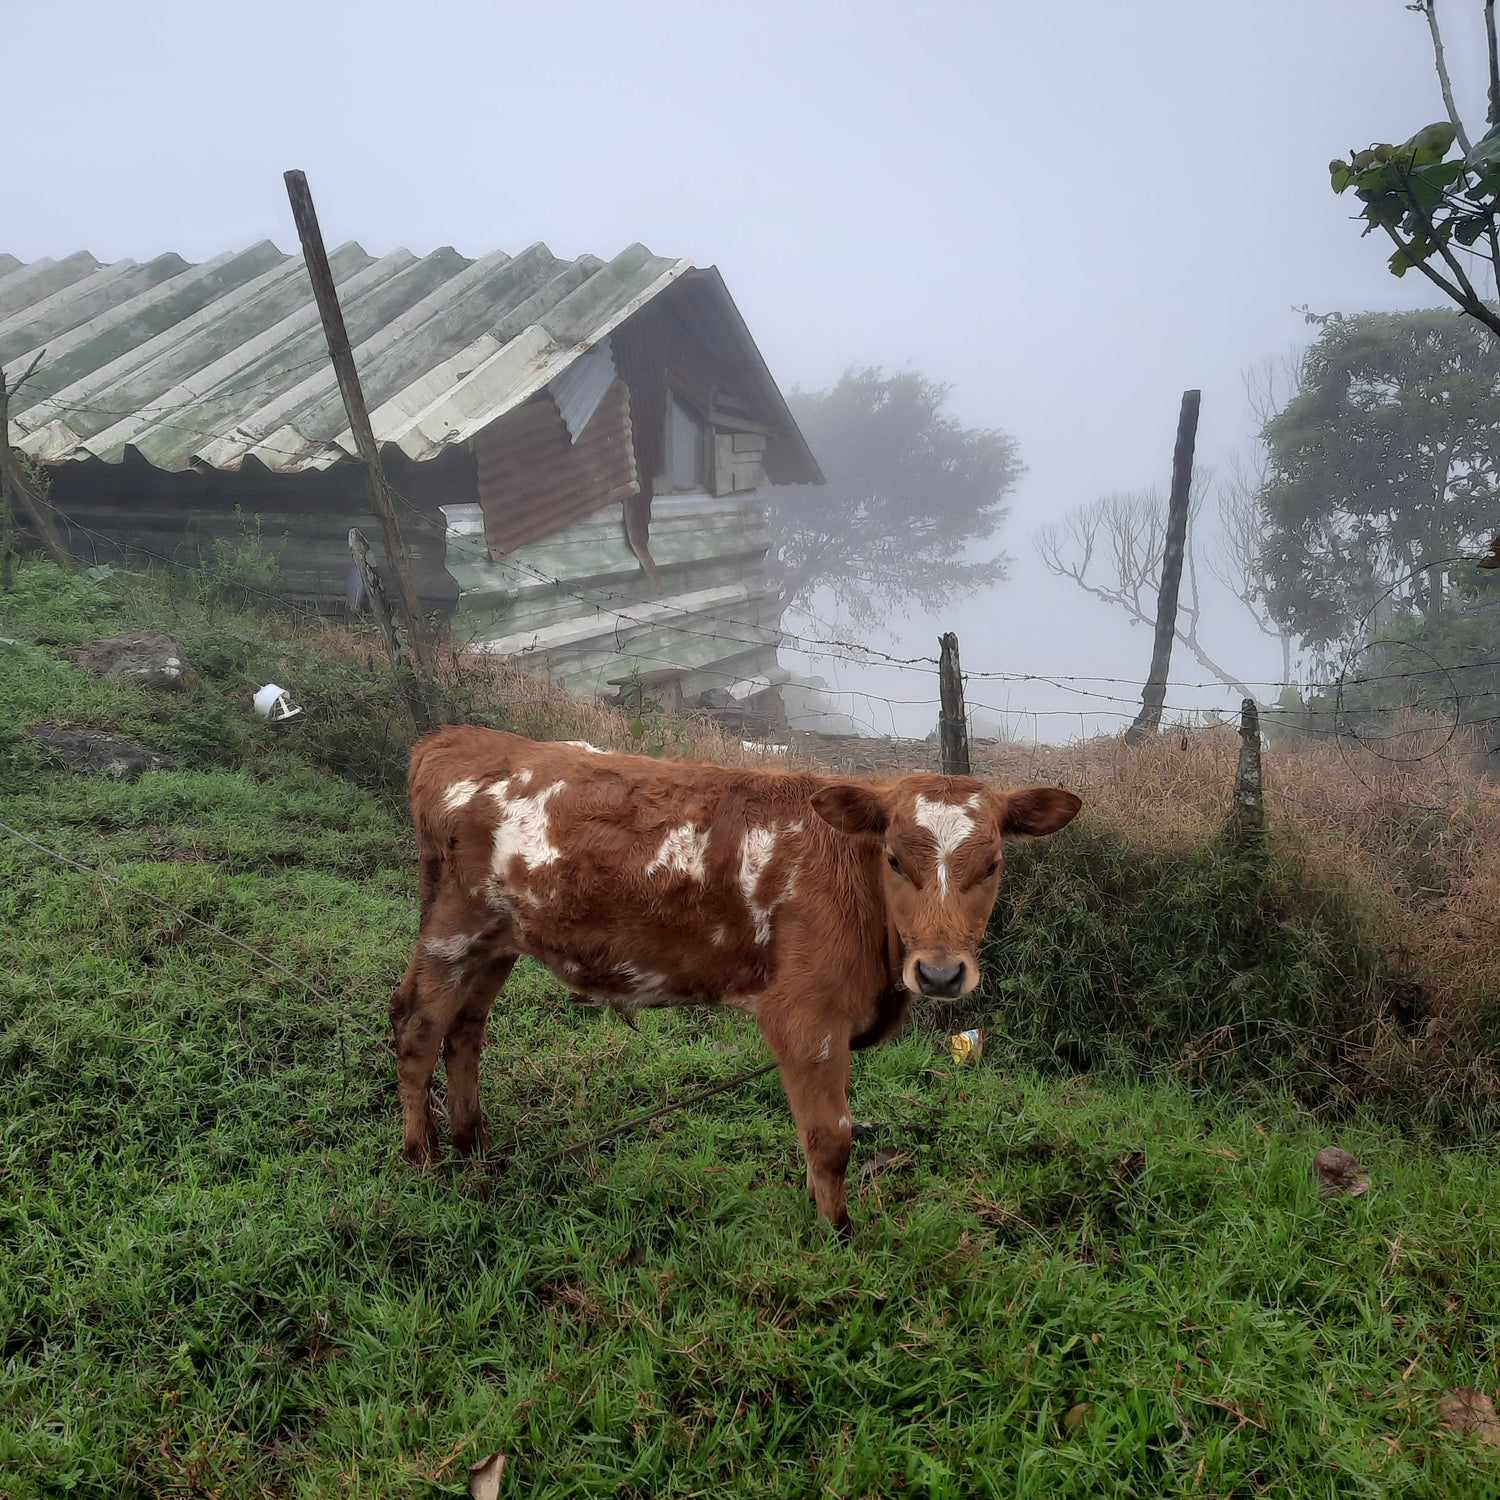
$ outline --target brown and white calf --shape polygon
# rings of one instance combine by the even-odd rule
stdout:
[[[460,1153],[488,1145],[478,1094],[478,1068],[488,1012],[519,954],[532,955],[580,997],[628,1008],[705,1003],[733,1006],[753,1014],[777,1062],[805,1154],[808,1187],[824,1217],[846,1227],[850,1052],[884,1038],[899,1026],[911,995],[961,996],[979,983],[978,948],[997,896],[1004,834],[1047,835],[1070,821],[1082,804],[1073,793],[1048,787],[1002,792],[971,778],[916,774],[870,784],[799,772],[666,762],[471,727],[448,727],[420,739],[410,761],[410,794],[420,853],[421,922],[415,954],[392,1003],[406,1159],[425,1164],[438,1146],[427,1094],[440,1047],[445,1060],[451,1137]]]

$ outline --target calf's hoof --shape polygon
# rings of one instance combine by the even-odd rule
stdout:
[[[403,1141],[402,1156],[408,1165],[418,1168],[425,1168],[436,1162],[440,1153],[438,1133],[435,1124],[429,1124],[425,1135]]]
[[[486,1129],[482,1125],[473,1132],[465,1134],[452,1134],[452,1146],[455,1154],[462,1157],[472,1157],[476,1155],[488,1156],[491,1145],[490,1138]]]

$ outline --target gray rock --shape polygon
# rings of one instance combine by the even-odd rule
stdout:
[[[104,775],[119,780],[134,780],[147,771],[158,771],[168,764],[168,757],[121,738],[96,730],[35,727],[26,731],[30,736],[47,748],[53,759],[67,769],[86,774]]]
[[[86,671],[104,677],[131,680],[155,687],[178,687],[193,674],[176,642],[164,632],[153,630],[137,630],[94,641],[65,653]]]

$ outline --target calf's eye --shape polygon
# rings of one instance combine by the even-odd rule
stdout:
[[[984,878],[988,879],[994,876],[998,871],[1000,867],[998,859],[989,865],[985,872]]]
[[[894,855],[887,855],[888,863],[891,869],[897,873],[901,873],[901,866],[898,858]]]

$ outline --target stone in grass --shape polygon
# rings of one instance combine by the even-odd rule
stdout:
[[[94,641],[64,653],[84,670],[98,676],[138,682],[151,687],[179,687],[194,674],[184,658],[181,649],[168,634],[156,630],[137,630]]]
[[[1500,1450],[1500,1420],[1493,1401],[1485,1391],[1476,1387],[1462,1387],[1446,1392],[1438,1401],[1441,1424],[1457,1434],[1471,1435],[1481,1444]]]
[[[1319,1151],[1309,1169],[1312,1178],[1321,1184],[1321,1194],[1327,1196],[1343,1193],[1358,1197],[1367,1192],[1371,1184],[1370,1178],[1353,1155],[1342,1148],[1330,1145]]]
[[[118,780],[134,780],[146,772],[160,770],[169,763],[166,756],[104,732],[85,729],[34,727],[26,732],[47,749],[53,759],[67,769],[86,774],[104,775]]]

